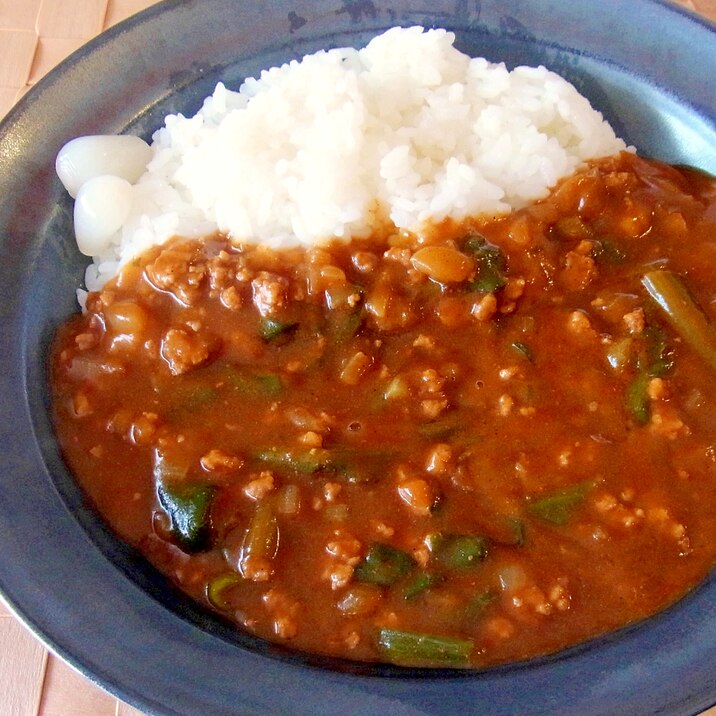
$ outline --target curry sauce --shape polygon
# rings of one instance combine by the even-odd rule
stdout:
[[[191,596],[257,635],[304,650],[355,659],[417,665],[479,667],[549,653],[651,615],[676,600],[705,577],[716,560],[716,188],[712,179],[625,154],[589,165],[559,185],[547,199],[505,216],[442,224],[419,236],[399,231],[363,241],[281,251],[233,243],[219,234],[200,241],[175,239],[129,264],[57,334],[51,368],[57,434],[69,467],[108,523]]]

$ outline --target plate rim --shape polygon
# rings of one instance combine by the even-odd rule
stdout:
[[[53,70],[25,95],[0,125],[0,143],[5,138],[9,128],[18,124],[41,98],[44,92],[62,82],[69,68],[77,65],[100,48],[104,48],[119,37],[131,32],[149,21],[172,12],[184,4],[179,0],[164,0],[163,2],[150,7],[128,20],[118,24],[75,52],[69,59]],[[20,602],[11,597],[5,598],[10,608],[26,625],[39,638],[53,651],[102,688],[112,687],[112,692],[130,704],[146,710],[148,704],[146,695],[117,684],[109,677],[89,668],[74,654],[68,652],[58,640],[45,632],[37,615],[25,613]],[[703,26],[712,34],[716,28],[713,23],[708,22],[684,9],[672,5],[663,0],[633,0],[633,4],[649,7],[659,7],[670,13],[676,13]],[[158,713],[182,713],[167,710],[165,705],[157,703],[148,705]],[[716,684],[706,698],[711,706],[716,700]],[[27,314],[27,305],[22,303],[23,311],[12,317],[17,321]],[[5,574],[0,574],[0,583],[5,593]],[[32,386],[24,386],[25,395],[31,395]],[[128,584],[129,591],[138,590],[137,584]],[[25,328],[21,325],[14,326],[22,335]],[[341,676],[333,674],[326,681],[332,681]],[[477,672],[469,677],[479,677],[483,672]],[[29,406],[27,418],[33,420]],[[26,370],[22,376],[26,379],[29,374]],[[714,582],[713,573],[710,582]],[[4,242],[0,248],[5,249]],[[463,682],[465,677],[460,677]]]

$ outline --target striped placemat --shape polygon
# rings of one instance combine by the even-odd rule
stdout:
[[[103,30],[153,4],[157,0],[0,0],[0,118],[37,81],[72,52]],[[140,712],[116,699],[94,685],[44,648],[42,644],[15,619],[0,600],[0,716],[142,716]],[[716,20],[716,0],[674,0],[679,4]],[[702,716],[716,716],[716,707],[707,712]]]

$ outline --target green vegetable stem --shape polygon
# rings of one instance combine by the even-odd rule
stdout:
[[[707,318],[690,295],[682,280],[675,273],[665,270],[655,270],[644,275],[642,279],[643,286],[662,310],[673,327],[692,349],[693,348],[712,369],[716,370],[716,331]]]
[[[384,628],[379,630],[378,641],[379,647],[387,659],[395,663],[419,663],[436,666],[443,665],[447,666],[468,665],[473,647],[472,641],[458,638]]]

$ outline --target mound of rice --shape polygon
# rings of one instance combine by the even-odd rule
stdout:
[[[553,185],[586,160],[613,154],[626,148],[607,123],[568,82],[543,67],[508,69],[480,58],[472,59],[453,48],[454,33],[413,27],[390,29],[360,50],[349,48],[324,51],[261,73],[258,79],[247,79],[236,93],[219,84],[195,116],[170,115],[152,139],[153,158],[134,188],[133,210],[105,253],[95,258],[85,277],[88,289],[98,289],[125,262],[172,236],[198,237],[219,229],[238,242],[262,242],[275,247],[368,236],[390,219],[397,227],[419,232],[425,223],[471,215],[503,213],[545,196]]]

